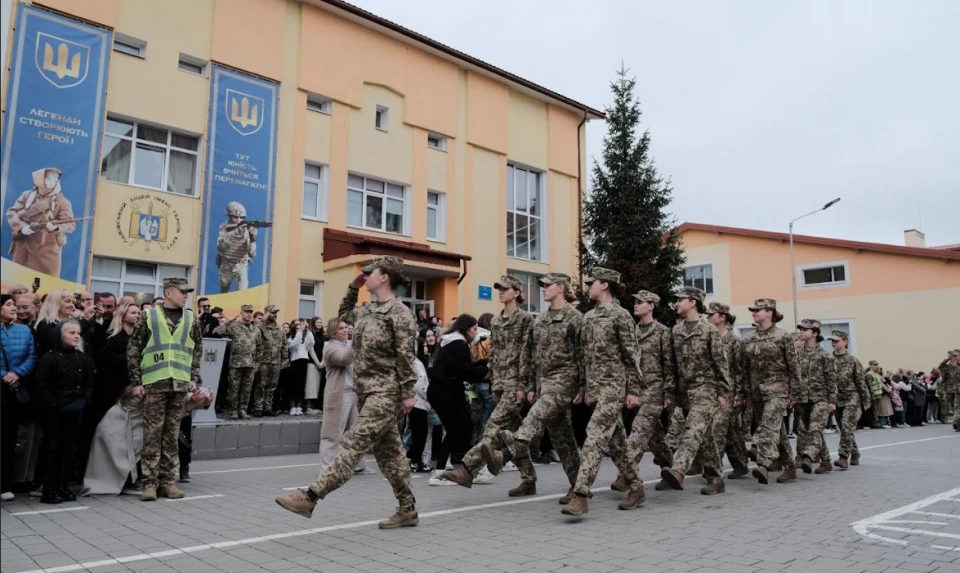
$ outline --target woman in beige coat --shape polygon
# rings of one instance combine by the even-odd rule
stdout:
[[[357,396],[353,388],[353,368],[354,352],[348,340],[349,326],[337,317],[329,322],[327,332],[332,338],[323,347],[323,364],[326,370],[326,385],[324,390],[323,411],[320,439],[320,469],[321,473],[329,467],[339,451],[341,439],[346,430],[355,424],[358,417]],[[367,470],[365,460],[361,458],[354,473],[374,473]]]

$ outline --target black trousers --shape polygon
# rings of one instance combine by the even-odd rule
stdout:
[[[11,491],[13,470],[14,471],[16,446],[22,406],[12,396],[7,395],[0,411],[0,491],[7,492]]]
[[[52,411],[47,414],[44,423],[44,491],[51,491],[57,490],[65,486],[73,466],[74,457],[83,410],[77,409],[70,410]]]
[[[440,445],[437,458],[437,469],[443,469],[448,459],[455,465],[462,463],[463,456],[470,449],[472,433],[472,423],[469,408],[462,396],[458,399],[454,397],[444,396],[436,400],[430,395],[430,402],[441,421],[446,433]]]
[[[411,431],[411,436],[410,447],[407,453],[407,457],[412,463],[421,462],[425,446],[428,428],[427,416],[428,412],[414,407],[407,416]]]
[[[179,431],[178,448],[178,456],[181,469],[187,468],[191,462],[192,452],[192,416],[188,414],[182,418]]]

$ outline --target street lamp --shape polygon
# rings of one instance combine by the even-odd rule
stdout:
[[[794,324],[798,323],[799,319],[797,294],[797,283],[796,268],[794,260],[794,252],[793,229],[794,222],[827,209],[839,202],[841,198],[837,198],[825,204],[823,207],[816,210],[796,218],[790,221],[789,226],[790,255],[792,278],[793,305],[794,317]]]

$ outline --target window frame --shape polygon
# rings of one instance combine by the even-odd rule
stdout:
[[[711,290],[706,290],[706,285],[707,277],[704,271],[703,286],[704,284],[703,290],[707,296],[714,296],[716,293],[716,279],[714,271],[716,266],[713,262],[703,262],[705,263],[685,264],[683,267],[684,276],[681,280],[681,286],[686,286],[686,270],[702,267],[709,268],[710,272]],[[696,286],[695,284],[688,286]],[[694,279],[694,284],[696,280]]]
[[[315,93],[309,92],[307,96],[307,110],[328,115],[332,115],[332,99]]]
[[[143,40],[126,35],[115,31],[113,39],[112,51],[127,55],[141,59],[146,59],[146,54],[147,42]],[[122,49],[117,49],[118,44],[122,46],[132,48],[135,53]]]
[[[178,273],[182,268],[188,281],[192,280],[193,267],[186,265],[179,265],[131,259],[122,259],[113,257],[94,255],[93,259],[94,263],[98,259],[106,261],[112,261],[121,263],[121,269],[120,278],[94,274],[94,264],[91,265],[90,285],[92,289],[95,281],[118,284],[116,290],[112,292],[118,299],[123,296],[127,285],[144,286],[153,286],[153,297],[163,296],[163,279],[165,278],[161,272],[161,267],[175,267]],[[128,269],[128,264],[140,265],[153,267],[154,277],[151,282],[129,274]]]
[[[312,303],[314,308],[314,312],[308,316],[298,316],[298,318],[309,320],[316,316],[321,316],[323,293],[323,282],[306,279],[300,279],[298,291],[298,299],[297,310],[299,315],[301,310],[301,303]],[[308,295],[302,294],[303,285],[310,285],[313,289],[313,295]]]
[[[846,317],[844,318],[829,318],[821,320],[821,334],[824,338],[824,341],[820,343],[828,352],[832,352],[832,348],[830,345],[829,338],[832,334],[833,327],[841,325],[846,325],[848,334],[848,345],[847,352],[856,356],[856,340],[857,342],[855,323],[855,319]]]
[[[208,64],[209,62],[184,53],[180,53],[178,61],[178,70],[183,72],[202,77],[207,77]],[[187,69],[184,69],[183,65],[199,67],[199,72]]]
[[[437,236],[433,237],[429,236],[429,224],[426,227],[426,239],[430,241],[438,242],[442,243],[446,242],[446,223],[447,195],[445,192],[428,189],[427,202],[427,218],[429,222],[430,211],[435,211],[437,219]],[[430,194],[438,195],[438,203],[435,205],[430,204]]]
[[[323,222],[328,222],[329,218],[328,207],[329,209],[329,166],[321,163],[309,161],[305,161],[303,177],[301,219]],[[305,188],[307,183],[314,183],[318,185],[317,203],[316,208],[317,215],[313,216],[306,214],[303,207],[306,203],[306,192]],[[318,179],[308,176],[306,171],[308,166],[316,167],[320,169],[320,178]]]
[[[545,275],[533,272],[507,268],[507,274],[514,276],[522,282],[526,282],[526,301],[522,304],[518,304],[518,308],[535,315],[542,313],[546,310],[546,302],[543,297],[543,294],[538,282]],[[537,309],[532,308],[531,303],[534,298],[534,292],[537,300]]]
[[[851,285],[849,260],[840,260],[821,263],[816,263],[797,266],[798,286],[799,290],[816,290],[830,288],[838,288],[847,287]],[[807,284],[806,280],[805,271],[812,270],[818,270],[828,268],[832,270],[837,267],[843,267],[845,280],[822,283]]]
[[[445,152],[447,151],[447,137],[443,135],[431,132],[427,132],[427,147],[438,151]],[[437,139],[437,145],[431,145],[431,139]]]
[[[513,253],[510,252],[510,238],[509,223],[506,238],[506,253],[509,258],[538,263],[549,263],[548,239],[549,234],[548,230],[546,176],[545,171],[513,161],[507,161],[507,196],[506,215],[514,216],[514,229],[513,233],[514,243]],[[517,170],[536,175],[537,179],[536,200],[539,212],[536,216],[530,214],[529,204],[530,200],[529,191],[527,196],[528,204],[527,211],[518,211],[510,207],[511,195],[511,189],[515,192],[515,178],[510,177],[512,168],[514,175]],[[536,219],[538,223],[538,229],[537,246],[539,250],[538,258],[517,256],[516,238],[517,234],[516,221],[516,216],[525,216],[529,219]],[[529,256],[530,251],[528,234],[527,248]]]
[[[385,106],[377,105],[375,111],[375,129],[382,132],[389,132],[389,108]]]
[[[355,172],[348,172],[347,193],[347,227],[370,231],[380,232],[393,235],[410,236],[410,211],[411,205],[409,185],[377,177],[366,176]],[[386,230],[387,213],[386,209],[388,199],[401,200],[403,205],[401,231],[397,232]],[[382,199],[381,228],[374,228],[367,225],[367,196],[377,197]],[[350,224],[350,192],[358,192],[362,194],[361,213],[360,225]],[[367,180],[383,183],[385,193],[381,194],[367,189]],[[402,192],[402,199],[389,195],[387,185],[392,185],[400,188]],[[352,188],[350,181],[351,177],[357,177],[363,179],[363,189]]]
[[[104,143],[108,137],[131,142],[131,158],[127,182],[113,180],[105,178],[103,166],[105,146],[101,146],[99,173],[100,179],[114,183],[185,197],[198,198],[200,189],[199,184],[202,170],[201,159],[201,151],[203,147],[203,137],[198,135],[118,115],[108,114],[106,122],[113,121],[132,125],[132,135],[123,135],[107,132],[107,122],[104,127],[103,139]],[[136,154],[138,142],[156,148],[162,147],[164,151],[164,166],[160,188],[136,183]],[[170,158],[173,151],[195,156],[195,161],[192,194],[186,194],[168,190],[170,167]],[[139,139],[137,135],[139,125],[146,128],[167,131],[167,143],[154,142],[143,139]],[[192,150],[172,145],[172,138],[174,134],[183,137],[195,138],[197,142],[197,150]]]

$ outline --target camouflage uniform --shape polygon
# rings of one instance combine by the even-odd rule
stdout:
[[[644,379],[644,387],[641,392],[639,411],[632,424],[632,430],[628,439],[631,458],[638,464],[646,450],[653,452],[655,464],[666,466],[672,465],[672,453],[666,443],[661,417],[665,400],[675,401],[675,369],[671,330],[659,322],[655,321],[647,327],[637,326],[637,336],[640,349],[641,367]],[[641,291],[633,296],[637,301],[659,303],[659,296],[647,291]]]
[[[309,488],[321,499],[348,482],[364,453],[372,451],[381,470],[392,488],[401,512],[414,511],[415,499],[412,491],[410,468],[404,453],[397,421],[403,414],[401,402],[415,396],[414,385],[418,378],[415,365],[414,346],[418,326],[413,313],[397,298],[357,308],[358,290],[350,287],[342,300],[339,311],[340,319],[354,326],[352,345],[354,352],[354,389],[358,397],[359,416],[355,424],[343,435],[339,452],[331,464]],[[367,274],[378,268],[392,276],[402,277],[403,261],[397,257],[381,256],[362,270]]]
[[[637,464],[629,454],[621,413],[626,395],[639,397],[643,383],[640,362],[640,351],[632,315],[615,300],[608,305],[599,305],[585,314],[581,331],[581,339],[586,387],[583,401],[595,407],[586,429],[586,438],[581,451],[581,462],[574,489],[578,495],[587,496],[595,480],[605,452],[608,453],[631,491],[642,490],[643,486],[637,472]],[[588,285],[598,279],[611,284],[620,283],[620,274],[597,266],[585,280]]]
[[[259,326],[261,333],[261,340],[258,346],[258,356],[260,383],[255,389],[253,410],[255,414],[260,414],[265,409],[269,411],[273,410],[273,398],[277,387],[282,366],[289,361],[290,353],[286,337],[283,333],[278,322],[274,320],[266,320]],[[271,304],[266,310],[275,314],[280,310]]]
[[[685,428],[671,469],[683,476],[690,467],[698,453],[702,450],[703,476],[709,480],[722,477],[719,451],[713,431],[713,421],[719,409],[718,398],[730,396],[732,385],[725,355],[723,342],[716,327],[709,323],[705,315],[688,332],[684,323],[673,328],[673,348],[679,376],[677,385],[685,395],[679,398],[685,417]],[[691,298],[701,303],[705,295],[702,290],[685,286],[676,293],[677,298]],[[665,469],[662,475],[670,471]]]
[[[836,405],[837,397],[836,381],[828,374],[832,364],[831,356],[823,349],[818,342],[812,350],[801,346],[798,350],[801,380],[794,412],[798,420],[797,443],[797,457],[807,456],[811,461],[824,461],[829,462],[830,456],[823,434],[829,415],[828,404]],[[820,321],[804,319],[799,326],[806,329],[820,328]]]
[[[518,390],[532,386],[531,376],[533,371],[532,352],[532,333],[534,316],[520,309],[506,318],[503,313],[493,318],[491,326],[491,346],[488,362],[491,372],[492,390],[499,399],[486,424],[482,440],[464,455],[463,465],[474,477],[484,464],[480,453],[484,443],[493,446],[498,442],[498,434],[501,429],[516,431],[522,423],[520,408],[515,396]],[[514,276],[503,276],[494,288],[514,288],[519,290],[522,285]]]
[[[948,420],[951,413],[953,417],[952,422],[954,429],[960,430],[960,362],[954,362],[951,358],[956,356],[960,356],[960,350],[952,350],[948,352],[950,357],[942,362],[939,367],[941,378],[940,386],[943,386],[944,403],[941,407],[944,411],[943,419]]]
[[[219,326],[214,330],[214,334],[231,340],[231,347],[228,377],[227,408],[228,413],[233,414],[246,410],[250,401],[256,369],[256,359],[262,337],[261,330],[252,321],[248,323],[240,319]],[[254,308],[250,305],[243,305],[241,309],[248,312],[252,312]]]
[[[778,458],[786,470],[795,470],[795,463],[784,420],[788,402],[794,399],[799,389],[800,377],[797,350],[793,335],[775,326],[764,331],[758,330],[750,335],[744,343],[745,367],[744,385],[740,395],[741,402],[747,402],[752,392],[758,395],[760,403],[758,410],[760,421],[754,440],[758,447],[757,464],[769,469]],[[782,315],[776,312],[776,301],[772,299],[758,299],[750,310],[769,309],[782,319]]]
[[[832,355],[832,363],[828,370],[828,374],[832,379],[837,391],[837,407],[836,418],[840,427],[841,435],[838,450],[840,458],[859,458],[859,452],[856,441],[855,434],[857,423],[861,415],[863,405],[869,405],[871,401],[870,393],[864,381],[863,367],[859,360],[848,352],[839,354],[835,351]],[[834,340],[848,340],[848,335],[841,331],[834,331],[829,339]]]
[[[180,424],[184,413],[190,383],[172,379],[167,379],[145,386],[141,410],[143,429],[143,447],[141,457],[142,486],[172,486],[179,473],[178,441]],[[127,348],[127,363],[131,385],[142,385],[141,363],[143,349],[147,347],[151,335],[148,325],[148,313],[143,312],[131,333]],[[199,321],[194,320],[189,334],[194,344],[190,378],[193,384],[199,379],[202,354],[202,336]],[[161,307],[171,334],[189,310]],[[163,280],[164,289],[175,288],[188,289],[187,280],[174,278]]]
[[[575,486],[580,464],[580,456],[571,423],[571,405],[573,398],[580,393],[583,385],[583,370],[582,347],[579,343],[583,315],[573,307],[568,305],[558,309],[549,309],[536,317],[532,334],[532,343],[536,353],[534,377],[528,379],[524,392],[536,392],[538,396],[519,429],[514,433],[502,430],[500,433],[525,483],[535,483],[537,478],[530,455],[530,442],[548,430],[554,449],[559,456],[571,487]],[[560,273],[550,273],[540,279],[540,286],[557,283],[570,285],[571,277]]]
[[[242,224],[236,224],[228,221],[220,224],[218,229],[217,246],[217,264],[219,272],[220,293],[230,292],[230,287],[235,279],[237,283],[237,290],[244,290],[248,288],[248,268],[257,251],[256,238],[258,229]],[[246,211],[240,203],[232,202],[227,205],[227,216],[246,217]]]
[[[730,403],[727,408],[718,412],[714,419],[713,430],[720,462],[725,452],[729,460],[732,468],[739,473],[745,473],[747,469],[747,453],[744,440],[743,425],[740,409],[736,408]],[[743,383],[743,343],[736,335],[729,331],[721,336],[731,378],[731,389],[730,396],[736,396]],[[724,305],[717,305],[727,309],[721,313],[729,312],[729,308]],[[702,453],[697,459],[702,463]]]

